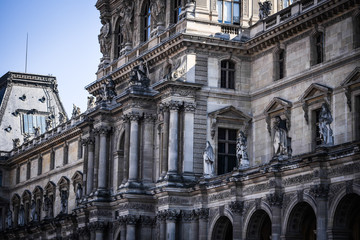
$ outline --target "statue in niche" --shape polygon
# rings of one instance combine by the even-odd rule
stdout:
[[[130,0],[126,0],[121,2],[120,11],[119,16],[120,14],[120,28],[121,28],[124,41],[125,45],[127,43],[130,43],[131,45],[132,39],[132,27],[134,7],[135,2]]]
[[[30,210],[30,216],[32,221],[36,221],[38,220],[36,207],[36,203],[34,199],[33,199],[31,203]]]
[[[82,187],[80,183],[77,184],[76,193],[76,205],[78,206],[82,197],[83,191]]]
[[[87,104],[87,108],[88,110],[94,108],[95,106],[95,97],[93,96],[88,96],[87,99],[88,99]]]
[[[140,63],[139,65],[134,67],[131,71],[130,76],[130,82],[132,85],[136,85],[140,86],[144,88],[148,88],[150,84],[150,80],[148,77],[148,73],[147,62],[146,64],[143,58],[139,59]]]
[[[274,133],[273,142],[274,152],[275,156],[286,156],[290,154],[291,153],[290,148],[290,140],[288,137],[288,129],[287,125],[288,125],[286,120],[282,120],[279,116],[276,116],[274,121],[273,128]]]
[[[61,190],[61,194],[60,192],[61,198],[61,209],[60,213],[65,214],[67,214],[68,202],[68,192],[65,190]]]
[[[207,177],[211,177],[215,175],[214,166],[215,157],[213,149],[209,141],[207,141],[206,146],[206,147],[203,154],[204,166],[204,176]]]
[[[7,228],[12,228],[12,223],[13,225],[12,218],[12,212],[9,208],[7,212],[6,222]]]
[[[259,7],[259,17],[260,19],[264,19],[268,17],[270,15],[270,11],[272,6],[272,3],[269,1],[264,1],[263,3],[259,2],[258,1]]]
[[[249,167],[249,161],[247,151],[247,138],[244,133],[243,131],[239,131],[236,146],[236,154],[239,168],[242,168]]]
[[[100,45],[100,50],[103,55],[104,58],[108,58],[109,56],[111,40],[110,37],[110,25],[109,21],[102,20],[101,22],[103,25],[101,28],[99,36],[98,34],[98,38]]]
[[[59,112],[59,117],[58,121],[59,119],[59,124],[63,124],[65,122],[66,118],[65,119],[65,114],[61,112]]]
[[[322,141],[322,144],[327,145],[333,145],[333,132],[330,126],[333,120],[332,115],[326,103],[323,103],[321,109],[319,116],[319,129],[320,137]]]
[[[39,126],[37,127],[33,127],[34,131],[35,138],[36,137],[40,136],[40,127]]]
[[[45,121],[46,127],[46,131],[48,131],[52,129],[52,127],[53,121],[51,116],[48,116]]]
[[[44,208],[43,208],[45,212],[46,215],[45,218],[52,218],[53,216],[53,203],[52,196],[45,195],[44,198]]]
[[[12,139],[13,141],[13,146],[14,148],[18,148],[20,145],[20,139],[18,138]]]
[[[81,112],[80,108],[78,107],[74,104],[73,105],[72,118],[78,118],[76,117],[80,116]]]
[[[151,14],[152,17],[157,26],[161,25],[164,25],[165,7],[165,1],[163,0],[151,0],[150,4]]]
[[[24,226],[25,224],[25,210],[23,204],[21,204],[20,207],[18,217],[18,225],[20,226]]]

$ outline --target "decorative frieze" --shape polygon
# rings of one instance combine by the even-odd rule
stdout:
[[[243,213],[244,209],[244,202],[242,201],[232,201],[229,205],[229,207],[232,213],[241,214]]]
[[[267,199],[268,203],[269,201],[270,206],[272,206],[281,207],[283,202],[283,193],[279,192],[273,192],[275,193],[271,193],[266,195]]]
[[[310,193],[315,196],[313,197],[320,198],[327,198],[329,193],[329,185],[325,184],[319,184],[317,185],[313,185],[310,190]]]

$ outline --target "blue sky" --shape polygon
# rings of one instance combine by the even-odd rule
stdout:
[[[27,72],[46,75],[51,74],[57,78],[60,96],[68,115],[71,116],[72,104],[74,103],[81,108],[82,112],[86,110],[87,92],[84,88],[84,86],[95,80],[97,68],[101,55],[98,42],[98,36],[101,25],[99,18],[99,12],[95,6],[96,0],[0,0],[0,76],[9,71],[25,72],[26,34],[29,35]]]

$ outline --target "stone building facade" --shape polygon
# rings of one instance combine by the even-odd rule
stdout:
[[[1,203],[3,238],[74,239],[318,239],[360,239],[360,36],[360,4],[358,0],[327,0],[277,1],[259,4],[253,1],[221,0],[176,1],[164,0],[109,1],[99,0],[96,4],[103,25],[98,36],[102,56],[97,73],[97,80],[85,86],[90,94],[87,110],[80,115],[75,109],[71,119],[5,154],[0,166],[2,172]],[[30,178],[23,178],[28,170]]]

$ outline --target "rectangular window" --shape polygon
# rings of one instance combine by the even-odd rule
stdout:
[[[323,62],[323,34],[321,33],[316,36],[316,63],[318,64]]]
[[[236,136],[237,130],[233,129],[218,128],[218,158],[217,171],[218,175],[219,175],[230,172],[236,167]]]
[[[322,142],[320,132],[319,121],[320,113],[321,109],[316,109],[315,111],[314,109],[315,123],[315,145],[317,146],[322,144]]]
[[[65,165],[68,164],[68,147],[69,149],[68,145],[65,145],[63,150],[64,150],[63,154],[64,154],[63,164]]]
[[[181,0],[176,0],[174,1],[173,16],[173,23],[177,23],[179,21],[179,17],[181,13]]]
[[[43,115],[24,114],[23,115],[23,132],[26,133],[30,134],[34,134],[34,128],[39,127],[40,127],[40,132],[41,134],[45,132],[46,130],[45,116]]]
[[[27,180],[30,179],[31,175],[31,164],[30,160],[27,164],[26,173],[26,178]]]
[[[16,170],[16,184],[20,183],[20,167],[17,167]]]
[[[284,76],[284,51],[281,51],[279,54],[279,63],[278,61],[279,67],[279,79],[282,79]]]
[[[222,23],[239,25],[240,23],[240,1],[238,0],[218,0],[217,3],[218,18],[218,22]]]
[[[283,8],[289,7],[293,2],[293,0],[284,0],[283,3]]]
[[[228,60],[225,60],[221,62],[221,78],[220,87],[222,88],[235,89],[235,64],[232,62]]]
[[[42,164],[43,160],[41,156],[40,156],[38,160],[38,175],[41,175],[42,173]]]
[[[50,155],[50,170],[53,170],[55,166],[55,151],[52,151]]]

